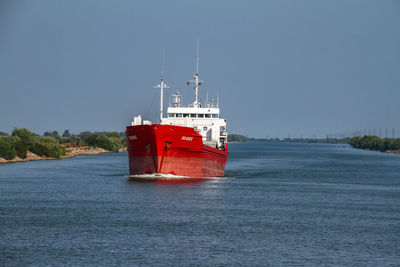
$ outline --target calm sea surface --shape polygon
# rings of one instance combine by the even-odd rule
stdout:
[[[343,145],[316,144],[311,147],[298,143],[239,143],[230,145],[230,154],[226,169],[226,178],[187,184],[140,183],[128,180],[127,153],[82,156],[70,159],[9,164],[0,164],[0,266],[49,265],[93,265],[97,266],[124,265],[314,265],[389,266],[400,265],[400,156],[354,149]]]

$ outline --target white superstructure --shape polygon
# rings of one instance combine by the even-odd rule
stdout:
[[[195,107],[169,107],[167,111],[167,117],[162,119],[161,124],[174,125],[187,127],[191,127],[200,134],[202,135],[203,139],[203,143],[213,147],[221,147],[227,142],[226,120],[219,117],[220,113],[219,108],[211,107],[207,108]]]

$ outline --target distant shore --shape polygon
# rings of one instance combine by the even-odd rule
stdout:
[[[329,138],[321,138],[317,139],[313,138],[287,138],[283,139],[275,138],[266,139],[262,138],[249,138],[245,136],[236,134],[232,134],[228,136],[228,143],[245,142],[254,141],[265,142],[263,141],[272,142],[297,142],[313,144],[314,143],[339,144],[349,144],[354,148],[373,151],[378,151],[393,154],[400,154],[400,138],[381,138],[377,136],[370,135],[350,137],[345,138],[341,139]]]
[[[23,162],[41,160],[55,160],[75,157],[81,155],[92,155],[108,153],[116,153],[102,148],[96,147],[96,148],[88,146],[73,146],[71,147],[66,147],[66,155],[59,158],[49,157],[43,156],[39,156],[29,151],[27,151],[27,157],[25,158],[15,157],[14,159],[8,160],[5,159],[0,157],[0,163],[8,163]],[[127,149],[125,148],[121,148],[118,152],[124,151]]]

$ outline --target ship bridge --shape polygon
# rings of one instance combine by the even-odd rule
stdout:
[[[194,128],[195,131],[202,135],[204,144],[214,147],[223,147],[227,140],[226,121],[225,119],[220,118],[219,108],[211,107],[206,108],[196,107],[169,107],[167,111],[167,117],[161,119],[161,124],[168,125],[174,125]]]

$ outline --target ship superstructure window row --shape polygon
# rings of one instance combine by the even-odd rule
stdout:
[[[188,114],[172,113],[168,113],[168,117],[173,118],[173,117],[182,118],[189,118],[187,117],[194,118],[217,118],[219,117],[218,114]]]

